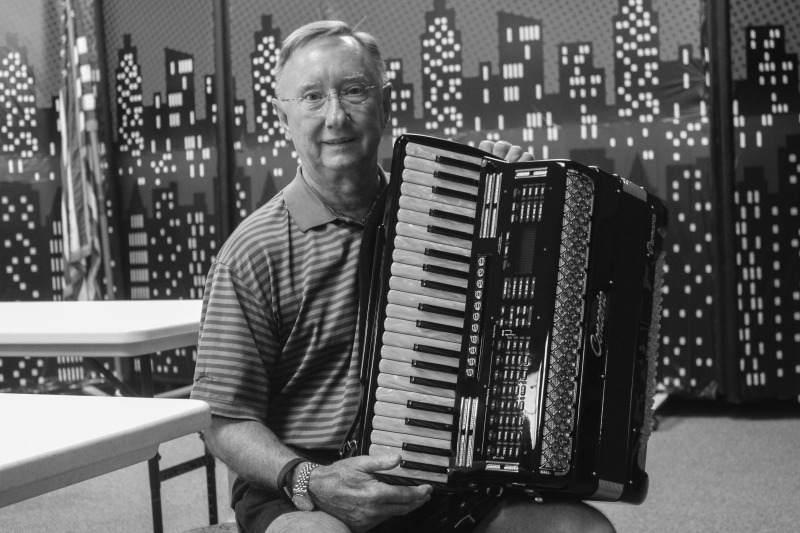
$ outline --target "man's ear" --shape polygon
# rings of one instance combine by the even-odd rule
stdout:
[[[284,134],[287,140],[292,141],[291,136],[288,124],[288,120],[285,112],[282,108],[282,103],[276,98],[278,97],[273,97],[272,101],[272,105],[275,112],[278,117],[279,122],[284,132]]]
[[[382,88],[382,105],[384,116],[384,128],[388,125],[390,119],[392,107],[392,87],[391,83],[386,83]]]

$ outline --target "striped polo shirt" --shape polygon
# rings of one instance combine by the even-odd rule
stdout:
[[[192,397],[209,403],[215,415],[264,422],[285,444],[305,448],[334,448],[340,446],[357,410],[360,392],[359,378],[360,360],[356,330],[359,298],[357,275],[360,246],[364,227],[359,223],[338,215],[310,188],[299,168],[296,177],[287,187],[240,224],[221,249],[207,276]]]

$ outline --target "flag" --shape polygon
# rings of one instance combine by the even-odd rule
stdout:
[[[73,0],[63,0],[62,33],[62,73],[59,95],[59,126],[61,138],[62,226],[64,266],[63,298],[73,300],[94,300],[103,298],[101,275],[106,274],[106,296],[111,297],[113,291],[108,289],[113,285],[108,257],[107,237],[102,189],[103,176],[100,161],[96,104],[98,69],[93,67],[89,52],[90,41],[84,30],[81,14],[76,15],[75,9],[83,9],[80,2],[73,6]]]

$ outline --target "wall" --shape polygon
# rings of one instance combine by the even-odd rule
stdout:
[[[798,87],[798,52],[800,48],[800,5],[772,0],[755,3],[731,0],[731,25],[733,84],[733,110],[735,173],[735,264],[729,266],[736,273],[737,353],[730,357],[730,365],[738,371],[727,392],[730,396],[741,399],[758,399],[780,397],[800,397],[800,235],[800,183],[800,91]]]
[[[736,176],[717,176],[712,168],[708,57],[703,47],[705,3],[699,0],[609,0],[593,3],[591,18],[586,16],[586,4],[577,0],[503,0],[489,4],[476,1],[411,0],[407,2],[217,0],[156,2],[143,11],[138,3],[104,0],[102,16],[110,109],[109,161],[120,207],[116,214],[123,236],[119,259],[126,276],[125,292],[131,298],[195,298],[201,295],[205,272],[226,232],[290,181],[297,164],[296,156],[278,128],[269,101],[274,91],[268,72],[279,40],[307,20],[338,17],[379,36],[395,87],[393,125],[382,146],[382,160],[387,168],[393,138],[405,131],[451,137],[466,143],[489,136],[522,144],[540,158],[571,158],[621,174],[664,198],[671,212],[659,380],[668,391],[695,396],[733,395],[738,398],[798,394],[800,374],[798,297],[797,207],[787,202],[796,195],[798,108],[797,60],[798,10],[773,0],[757,8],[738,0],[731,1],[731,24],[737,152]],[[39,153],[0,155],[1,195],[19,207],[23,196],[37,207],[37,232],[23,231],[27,239],[49,231],[58,195],[52,128],[39,128]],[[13,1],[18,17],[31,22],[25,31],[0,25],[0,56],[26,47],[28,67],[36,73],[36,109],[45,117],[52,113],[54,44],[52,3]],[[783,25],[781,37],[773,39],[790,82],[778,92],[758,84],[757,48],[748,52],[745,25]],[[720,316],[719,269],[737,269],[737,328],[742,354],[722,353],[715,336]],[[54,273],[43,265],[27,284],[39,292],[22,294],[4,279],[0,286],[2,299],[58,299]],[[184,350],[156,357],[156,377],[167,384],[191,380],[192,351]],[[737,265],[723,264],[719,247],[720,217],[736,217]],[[453,90],[451,110],[430,105],[434,74]],[[720,212],[721,180],[735,180],[738,213]],[[15,242],[17,230],[3,223],[0,242]],[[7,365],[0,368],[6,387],[18,381]],[[24,173],[11,171],[16,161],[23,161]],[[217,39],[225,21],[228,40]],[[734,382],[723,377],[733,365]],[[442,65],[431,63],[446,52]]]

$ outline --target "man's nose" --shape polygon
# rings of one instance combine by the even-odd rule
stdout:
[[[324,112],[327,126],[339,126],[345,123],[349,117],[340,97],[339,93],[330,93],[325,96],[327,101],[324,105]]]

